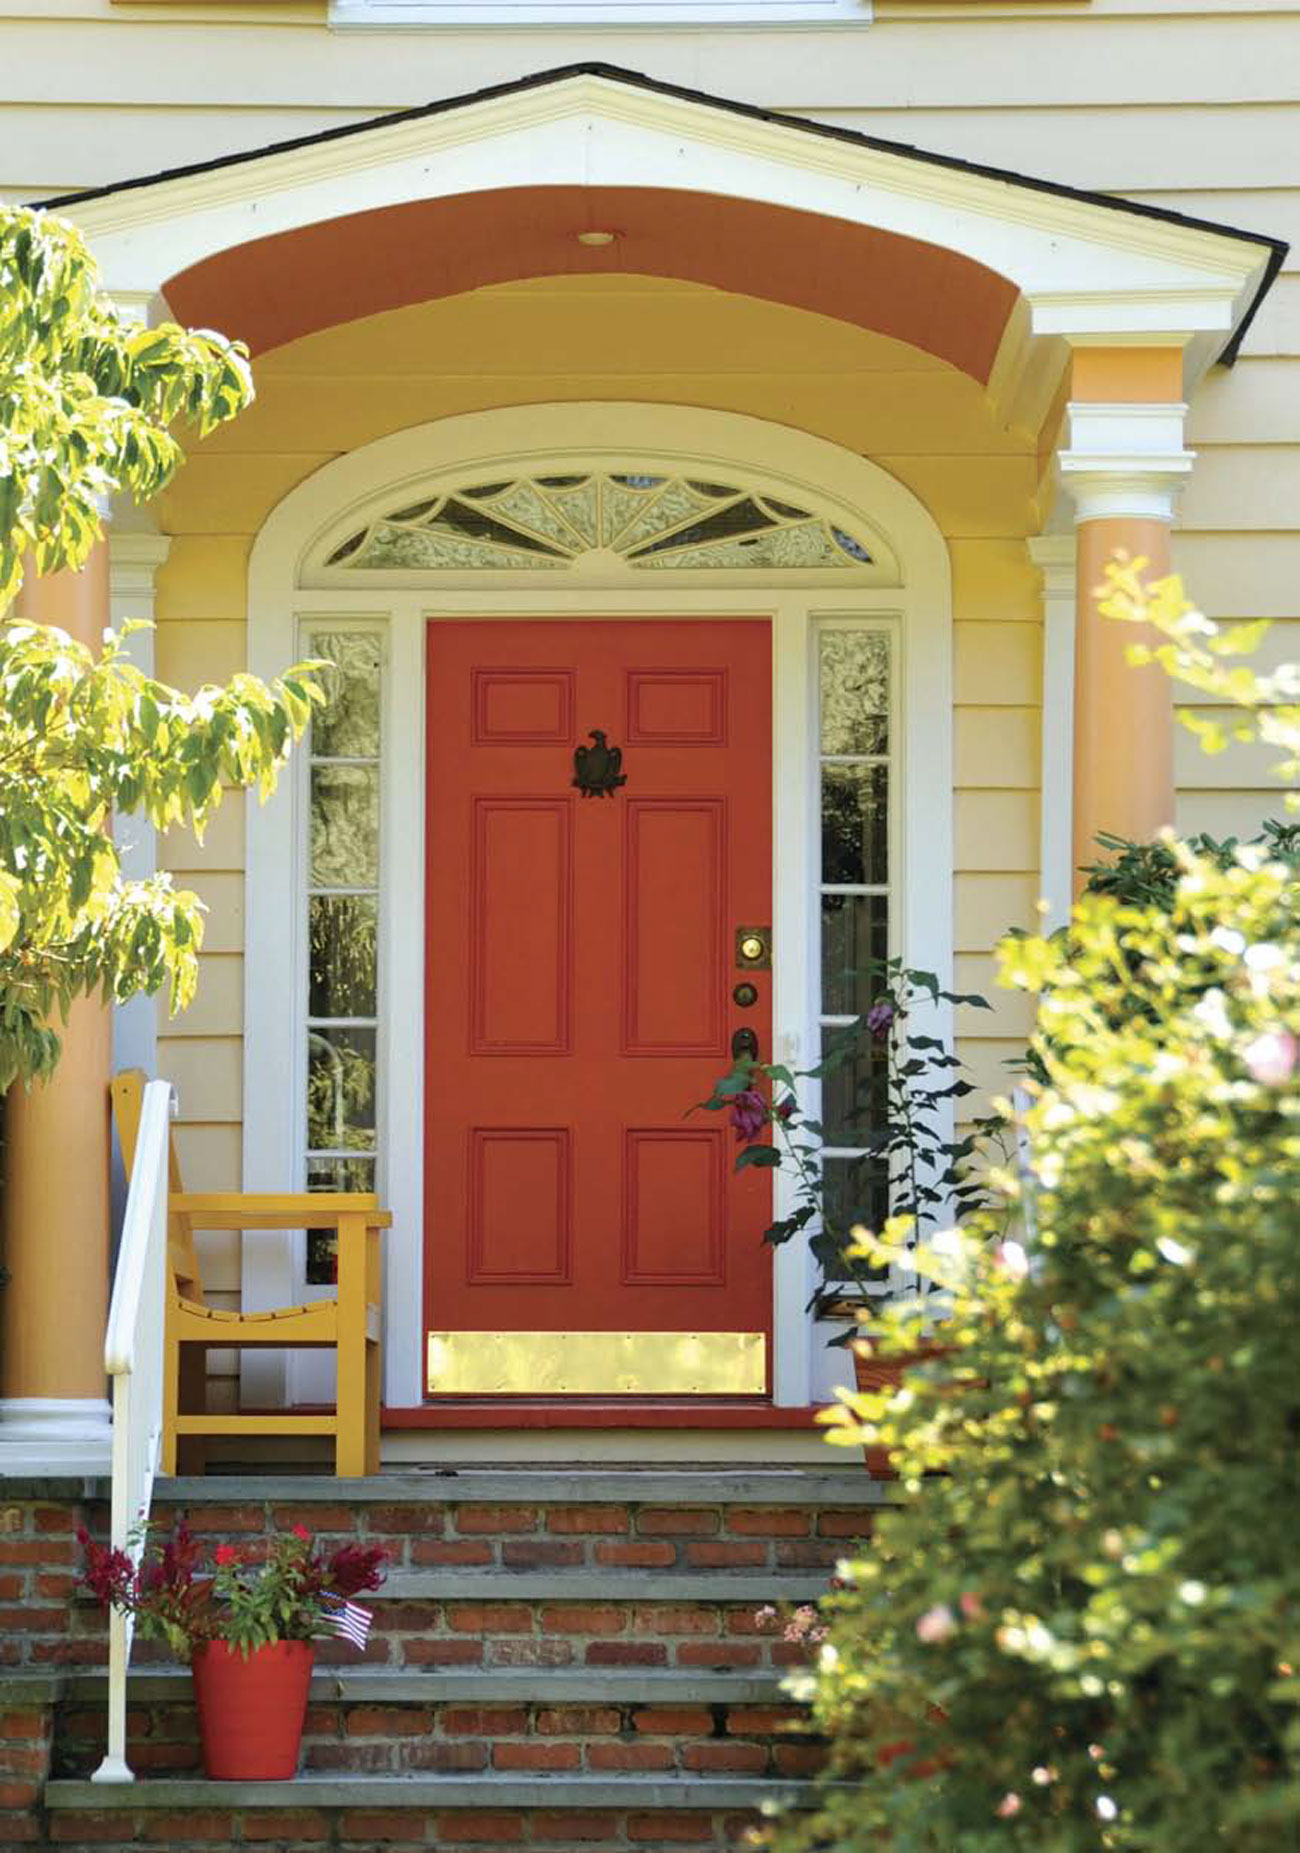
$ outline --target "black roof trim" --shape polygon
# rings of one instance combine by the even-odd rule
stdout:
[[[435,117],[483,101],[526,92],[580,76],[592,76],[830,140],[1000,182],[1134,216],[1256,244],[1270,253],[1263,277],[1250,306],[1219,357],[1224,364],[1233,363],[1247,331],[1289,251],[1288,243],[1270,236],[1101,193],[931,151],[843,127],[736,101],[655,79],[603,61],[583,61],[557,67],[467,93],[243,151],[32,203],[38,211],[62,208],[211,171],[253,163],[265,157],[332,142],[400,123]]]

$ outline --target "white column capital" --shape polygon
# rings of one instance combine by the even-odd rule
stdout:
[[[1196,455],[1183,447],[1183,429],[1187,406],[1181,403],[1099,403],[1071,401],[1067,407],[1068,444],[1057,454],[1059,480],[1073,501],[1076,522],[1120,518],[1173,522],[1177,498],[1191,471]]]
[[[147,602],[152,616],[155,575],[167,559],[172,537],[157,532],[114,528],[109,535],[110,592],[113,600],[128,599]]]

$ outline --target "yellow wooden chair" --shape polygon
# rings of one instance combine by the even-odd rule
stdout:
[[[337,1475],[358,1476],[379,1470],[380,1352],[380,1230],[391,1225],[391,1214],[379,1209],[376,1196],[361,1193],[193,1194],[184,1191],[173,1139],[170,1155],[169,1241],[172,1287],[167,1300],[164,1421],[161,1471],[176,1474],[178,1445],[190,1437],[277,1435],[334,1435]],[[197,1230],[296,1229],[305,1227],[335,1229],[338,1243],[338,1297],[261,1313],[224,1311],[206,1306],[194,1236]],[[205,1348],[255,1345],[336,1349],[338,1390],[335,1413],[216,1414],[204,1409]],[[115,1076],[111,1091],[126,1176],[131,1176],[146,1077],[136,1069]]]

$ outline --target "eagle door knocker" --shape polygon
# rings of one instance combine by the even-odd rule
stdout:
[[[622,753],[620,748],[608,744],[606,733],[599,729],[590,730],[589,738],[595,743],[591,746],[579,745],[574,752],[574,777],[571,784],[585,797],[610,795],[626,783],[627,775],[621,771]]]

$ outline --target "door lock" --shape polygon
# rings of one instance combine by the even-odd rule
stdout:
[[[757,1062],[759,1054],[758,1034],[748,1026],[735,1029],[731,1039],[731,1054],[734,1062],[745,1060]]]
[[[735,961],[737,968],[745,970],[766,970],[771,968],[772,958],[772,935],[770,926],[743,926],[736,929],[735,940]]]

